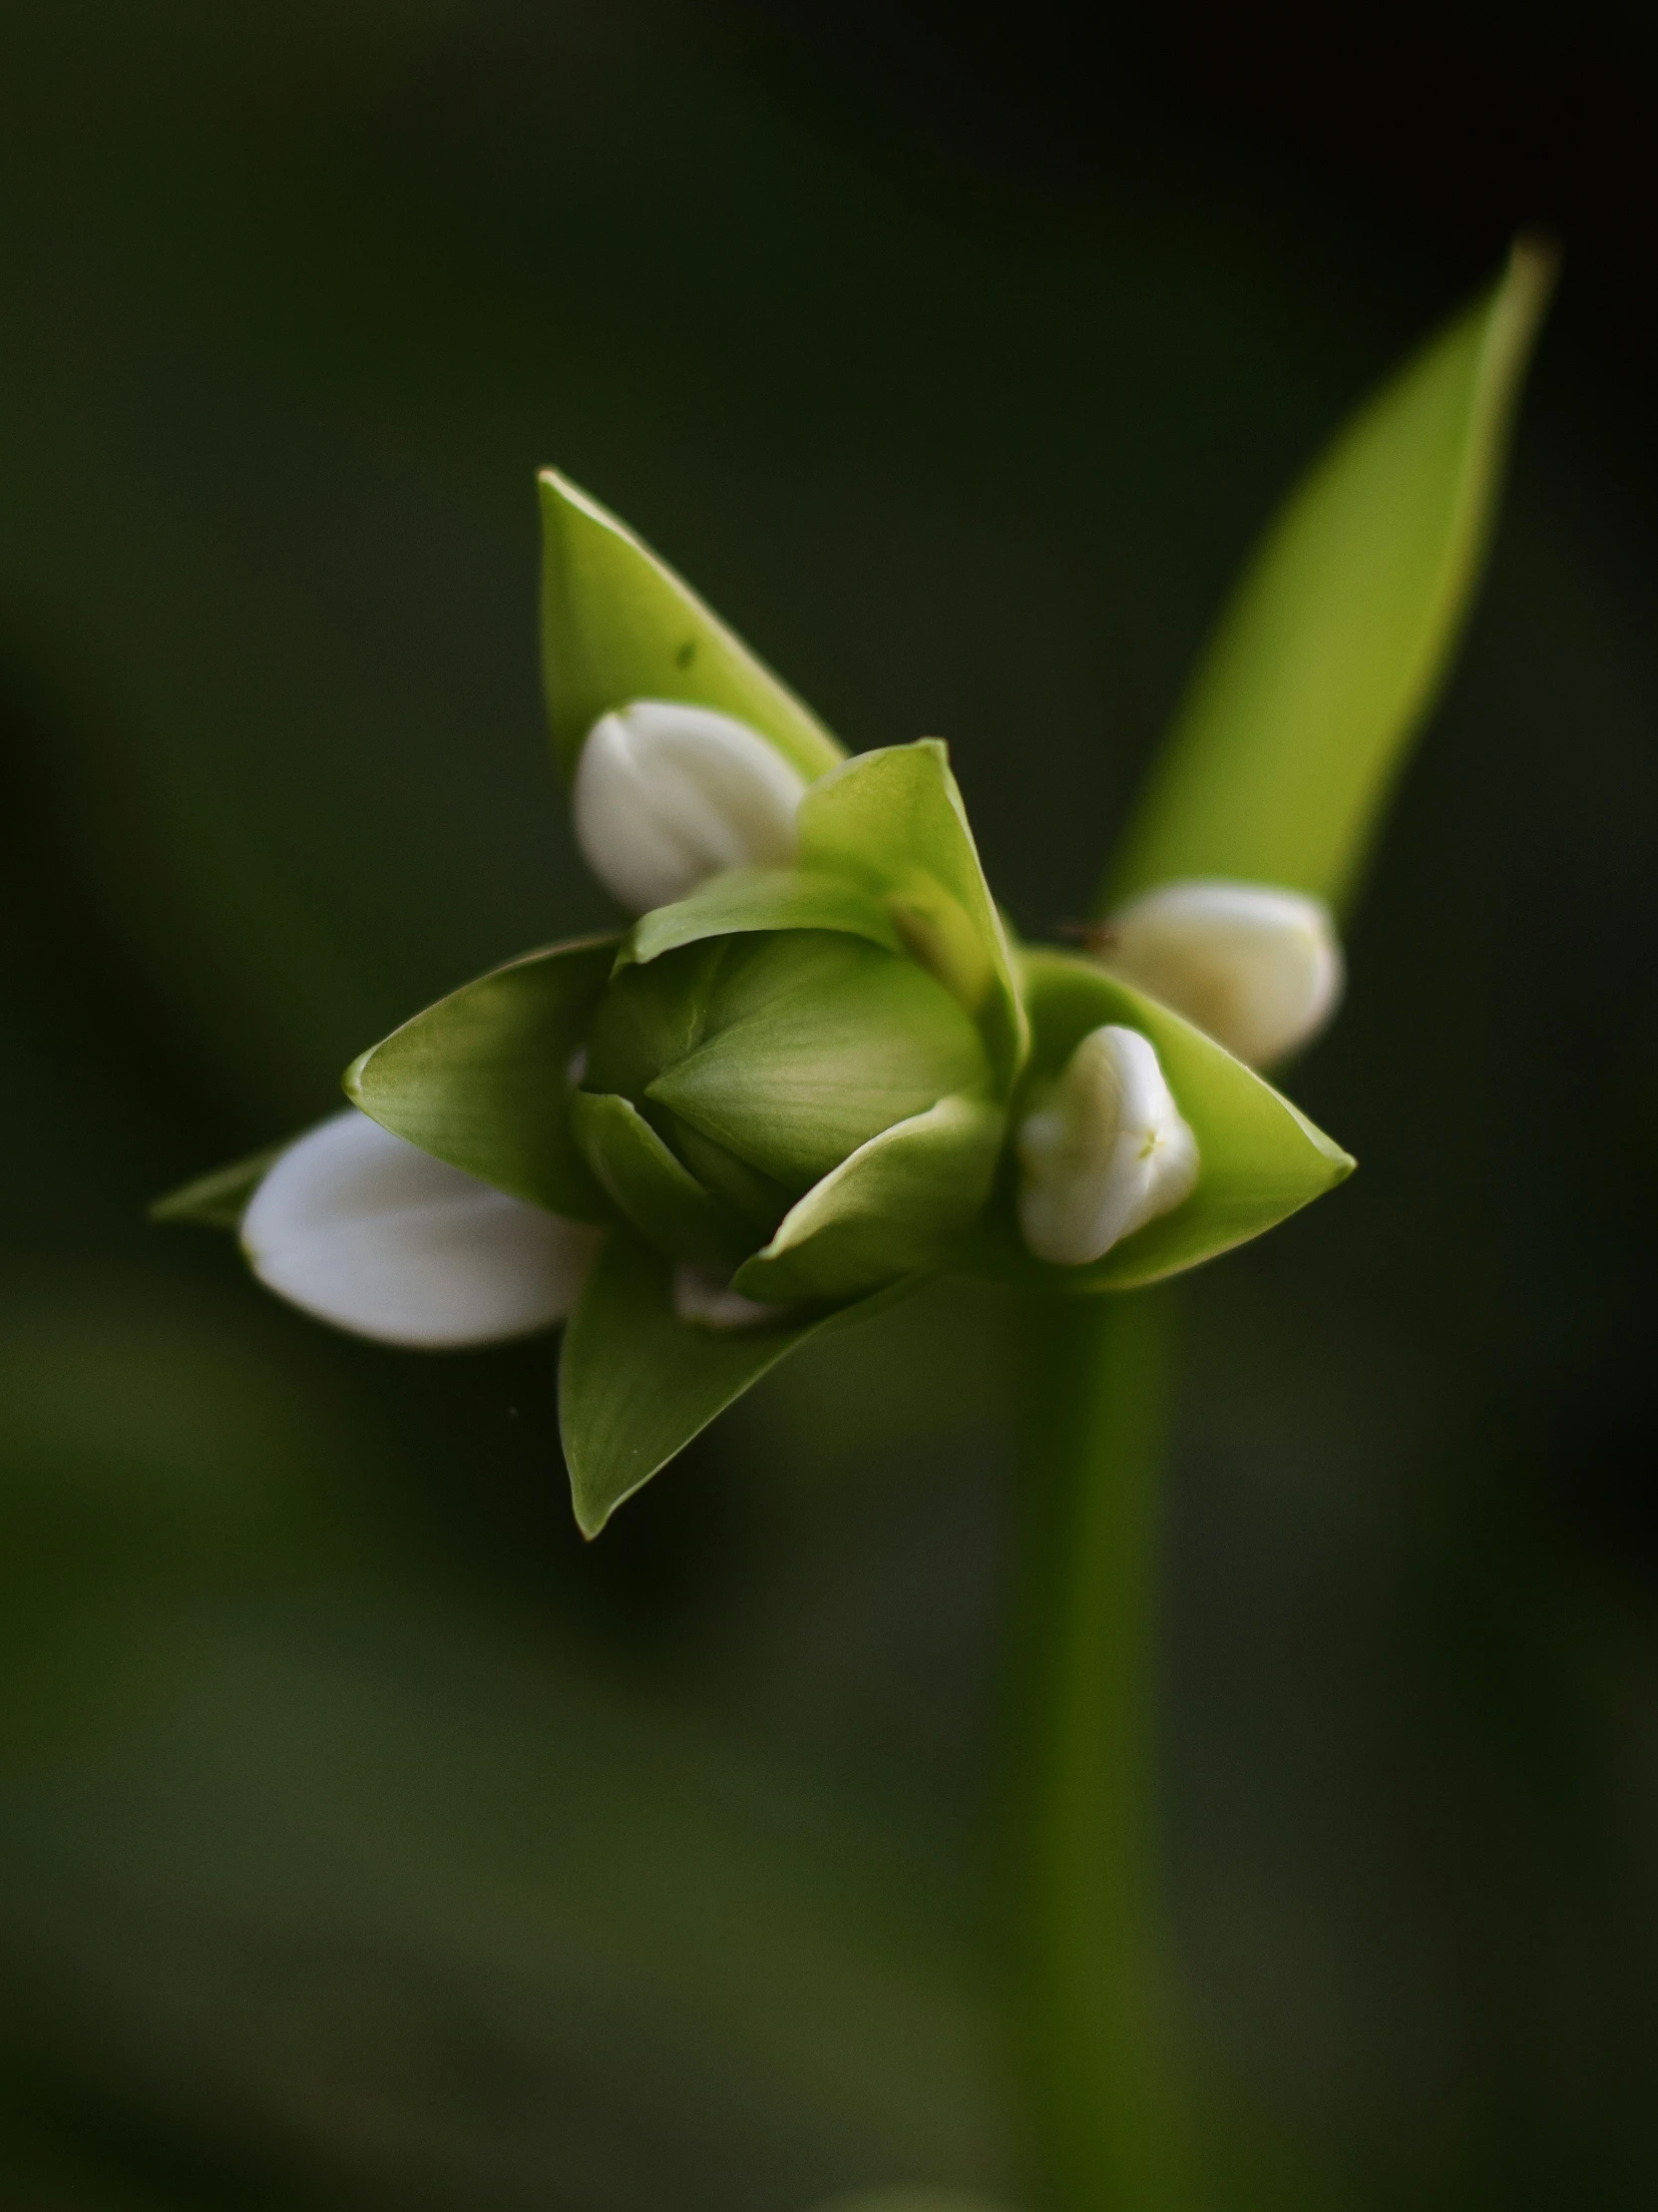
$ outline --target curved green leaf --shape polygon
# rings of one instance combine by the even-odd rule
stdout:
[[[1517,391],[1553,277],[1552,255],[1522,240],[1497,285],[1418,354],[1354,418],[1298,487],[1267,533],[1224,612],[1154,767],[1108,881],[1108,903],[1171,878],[1214,875],[1285,884],[1340,903],[1349,898],[1406,746],[1436,694],[1466,613],[1490,528]]]
[[[181,1222],[233,1230],[239,1226],[241,1216],[264,1174],[287,1146],[278,1143],[230,1164],[198,1177],[151,1203],[147,1218],[159,1224]]]
[[[584,740],[596,719],[638,698],[657,698],[704,705],[730,714],[762,733],[808,778],[819,776],[843,757],[843,749],[803,704],[662,561],[595,500],[551,468],[539,477],[544,539],[542,626],[545,684],[556,753],[567,774],[572,774]]]
[[[505,1191],[579,1220],[610,1221],[613,1211],[577,1147],[570,1125],[571,1068],[606,987],[620,940],[610,937],[583,940],[522,956],[462,987],[415,1017],[361,1056],[346,1073],[343,1088],[356,1105],[395,1133]]]
[[[731,869],[711,878],[684,899],[646,914],[636,923],[617,960],[619,967],[631,961],[643,965],[687,944],[728,934],[789,929],[825,929],[860,936],[894,953],[903,949],[897,927],[883,900],[839,878],[795,869]]]
[[[592,1095],[579,1092],[571,1103],[572,1125],[590,1165],[622,1213],[650,1242],[685,1259],[734,1265],[752,1245],[752,1235],[722,1209],[630,1103],[617,1094]]]
[[[1005,1123],[1002,1107],[986,1100],[957,1096],[888,1128],[864,1144],[804,1195],[783,1219],[771,1241],[739,1269],[732,1287],[758,1300],[843,1299],[942,1264],[953,1238],[981,1207],[991,1184]]]
[[[1175,1101],[1197,1139],[1202,1167],[1197,1187],[1181,1205],[1132,1234],[1091,1265],[1064,1268],[1035,1259],[1021,1237],[1016,1216],[1017,1166],[1007,1157],[992,1206],[955,1264],[969,1271],[1048,1291],[1079,1292],[1127,1288],[1178,1272],[1254,1238],[1345,1178],[1355,1161],[1269,1085],[1185,1020],[1077,956],[1034,950],[1023,961],[1035,1043],[1023,1100],[1016,1102],[1016,1116],[1044,1082],[1054,1080],[1083,1036],[1106,1023],[1137,1029],[1152,1042]]]
[[[942,740],[927,739],[854,756],[807,791],[797,818],[801,867],[831,872],[882,895],[909,950],[947,985],[981,1024],[999,1076],[1011,1084],[1029,1048],[1029,1034],[1004,923],[986,882],[963,801]]]
[[[719,1414],[788,1354],[826,1328],[882,1310],[911,1287],[901,1283],[851,1306],[806,1314],[783,1308],[776,1323],[750,1330],[716,1331],[679,1322],[671,1300],[672,1264],[620,1230],[608,1239],[565,1335],[560,1364],[561,1429],[578,1525],[589,1538],[596,1536],[619,1505],[631,1496]]]

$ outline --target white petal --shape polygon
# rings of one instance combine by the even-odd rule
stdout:
[[[595,874],[628,910],[639,914],[681,898],[712,875],[740,865],[785,865],[795,856],[795,815],[807,782],[769,742],[745,724],[708,708],[657,700],[639,700],[597,721],[584,743],[575,778],[574,813],[580,847]]]
[[[787,1308],[752,1300],[732,1290],[728,1278],[715,1269],[691,1263],[682,1263],[675,1268],[672,1284],[673,1307],[680,1321],[720,1331],[740,1330],[776,1322],[785,1315]]]
[[[433,1348],[477,1344],[523,1335],[564,1318],[575,1304],[602,1232],[527,1204],[426,1153],[353,1108],[319,1124],[282,1153],[260,1182],[241,1221],[241,1243],[254,1272],[271,1289],[314,1315],[358,1334],[395,1344]]]
[[[1111,969],[1189,1019],[1246,1063],[1259,1067],[1281,1058],[1312,1038],[1334,1013],[1344,986],[1344,962],[1329,907],[1320,899],[1272,886],[1215,879],[1189,879],[1163,885],[1130,902],[1107,919],[1112,941],[1103,958]]]
[[[1150,1042],[1137,1032],[1113,1024],[1094,1030],[1078,1044],[1045,1105],[1023,1120],[1017,1141],[1023,1173],[1019,1215],[1026,1241],[1037,1257],[1056,1265],[1080,1265],[1098,1259],[1119,1240],[1183,1201],[1196,1184],[1200,1164],[1195,1137],[1179,1112]]]

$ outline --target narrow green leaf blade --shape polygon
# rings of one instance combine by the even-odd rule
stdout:
[[[960,792],[942,740],[926,739],[854,756],[812,788],[802,803],[798,820],[800,865],[834,873],[884,896],[899,932],[914,955],[952,989],[982,1026],[999,1075],[1011,1084],[1030,1043],[1006,931],[984,875]]]
[[[262,1177],[286,1147],[279,1143],[194,1179],[150,1204],[147,1218],[161,1225],[181,1222],[233,1230],[238,1227],[242,1214]]]
[[[763,734],[808,778],[819,776],[844,756],[838,743],[806,707],[658,557],[600,504],[550,468],[539,478],[544,537],[542,624],[545,682],[555,750],[567,774],[572,774],[584,739],[596,719],[638,698],[656,698],[702,705],[728,713]]]
[[[684,899],[646,914],[636,923],[619,958],[619,967],[630,961],[646,964],[684,945],[723,935],[787,929],[825,929],[863,937],[893,953],[903,949],[897,927],[882,900],[840,878],[794,869],[731,869],[710,879]]]
[[[788,1212],[770,1243],[739,1269],[732,1287],[758,1300],[844,1299],[943,1265],[954,1239],[980,1209],[990,1188],[1005,1123],[1003,1109],[989,1101],[956,1096],[874,1136],[819,1182]]]
[[[591,1539],[617,1510],[718,1415],[787,1355],[822,1330],[882,1310],[909,1286],[900,1285],[847,1307],[800,1316],[786,1311],[775,1325],[744,1331],[714,1331],[680,1322],[672,1309],[672,1263],[618,1230],[607,1241],[564,1338],[560,1369],[561,1428],[578,1524]]]
[[[1407,745],[1434,699],[1466,615],[1489,533],[1520,382],[1553,277],[1552,255],[1522,240],[1499,283],[1438,336],[1360,410],[1294,492],[1260,544],[1199,664],[1110,874],[1107,904],[1167,879],[1231,876],[1298,888],[1340,904],[1349,899]]]
[[[1016,1104],[1016,1118],[1041,1084],[1056,1077],[1079,1041],[1095,1028],[1114,1023],[1139,1031],[1152,1042],[1178,1106],[1197,1138],[1201,1164],[1198,1186],[1181,1205],[1128,1236],[1090,1266],[1064,1267],[1036,1260],[1025,1245],[1016,1219],[1017,1167],[1008,1157],[992,1205],[959,1264],[966,1270],[1045,1290],[1067,1292],[1130,1288],[1183,1270],[1258,1236],[1345,1178],[1355,1161],[1284,1097],[1191,1024],[1081,958],[1037,949],[1026,955],[1024,965],[1035,1044],[1024,1099]]]
[[[408,1022],[358,1059],[343,1078],[347,1097],[383,1125],[439,1157],[516,1196],[579,1220],[609,1222],[614,1212],[578,1149],[570,1123],[571,1062],[584,1042],[614,964],[619,938],[605,937],[577,941],[520,957],[460,988]]]

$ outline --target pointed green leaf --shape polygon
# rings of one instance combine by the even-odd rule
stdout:
[[[986,881],[945,745],[935,738],[854,756],[812,788],[802,803],[798,820],[800,865],[832,872],[884,896],[905,944],[964,1004],[983,1027],[998,1075],[1011,1084],[1024,1058],[1029,1039],[1007,935]]]
[[[1255,554],[1199,665],[1110,874],[1109,903],[1167,879],[1232,876],[1294,887],[1340,903],[1349,898],[1407,744],[1434,698],[1466,614],[1488,536],[1520,380],[1553,276],[1551,255],[1520,242],[1500,283],[1425,348],[1357,414],[1292,495]]]
[[[733,869],[712,877],[685,899],[646,914],[635,925],[619,958],[619,967],[630,961],[645,964],[687,944],[729,934],[789,929],[824,929],[860,936],[894,953],[902,950],[902,940],[884,901],[840,878],[793,869]]]
[[[565,1335],[560,1368],[561,1432],[571,1476],[576,1518],[585,1535],[595,1537],[618,1506],[639,1489],[714,1418],[799,1345],[826,1329],[881,1310],[909,1287],[901,1284],[851,1306],[802,1315],[783,1308],[776,1323],[750,1330],[716,1331],[678,1321],[672,1305],[672,1263],[618,1230],[608,1240]]]
[[[346,1073],[343,1086],[353,1102],[383,1125],[439,1157],[514,1195],[580,1220],[609,1221],[613,1211],[576,1145],[570,1126],[571,1068],[605,990],[620,940],[609,937],[583,940],[523,956],[462,987],[409,1021],[358,1059]]]
[[[1015,1110],[1015,1124],[1088,1032],[1110,1023],[1138,1030],[1152,1042],[1176,1103],[1198,1141],[1201,1170],[1196,1188],[1182,1204],[1122,1240],[1095,1263],[1071,1268],[1037,1261],[1023,1243],[1016,1215],[1017,1165],[1006,1155],[996,1195],[961,1267],[1048,1291],[1087,1291],[1133,1287],[1182,1270],[1256,1237],[1346,1177],[1355,1161],[1276,1091],[1188,1022],[1079,957],[1035,950],[1023,962],[1035,1042],[1027,1081]]]
[[[623,1215],[654,1246],[684,1259],[733,1265],[753,1246],[753,1236],[710,1196],[631,1104],[621,1096],[578,1093],[572,1103],[572,1125],[589,1164]]]
[[[662,561],[595,500],[553,470],[539,477],[544,536],[542,612],[545,682],[556,753],[567,774],[572,774],[583,742],[596,719],[638,698],[696,703],[728,713],[763,734],[808,778],[819,776],[843,757],[842,748],[803,704]]]
[[[259,1181],[287,1146],[279,1143],[195,1179],[151,1203],[147,1217],[155,1223],[183,1222],[235,1230]]]
[[[786,1214],[771,1242],[739,1269],[732,1287],[762,1301],[850,1298],[903,1276],[925,1272],[943,1265],[955,1236],[975,1217],[989,1191],[1005,1125],[1004,1111],[994,1102],[957,1096],[943,1100],[929,1110],[897,1123],[868,1141],[819,1182]]]

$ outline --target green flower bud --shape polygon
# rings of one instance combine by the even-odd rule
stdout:
[[[914,1133],[946,1101],[988,1101],[992,1071],[979,1029],[954,994],[911,956],[836,930],[805,928],[720,935],[621,966],[597,1012],[571,1118],[577,1141],[596,1177],[639,1236],[671,1258],[733,1269],[768,1249],[800,1201],[898,1129]],[[909,1170],[935,1231],[969,1220],[985,1200],[1001,1117],[991,1108],[990,1141],[976,1140],[967,1161],[949,1126],[930,1123]],[[870,1251],[858,1285],[908,1272],[916,1255],[895,1221],[885,1252]],[[837,1295],[826,1280],[797,1282],[798,1294]]]

